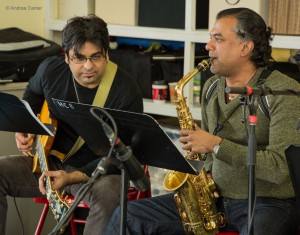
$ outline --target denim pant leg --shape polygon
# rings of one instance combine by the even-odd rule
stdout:
[[[127,205],[127,227],[126,234],[131,235],[156,235],[161,234],[176,235],[181,235],[185,234],[175,201],[174,202],[173,194],[166,194],[168,195],[159,196],[151,198],[129,201]],[[120,233],[120,207],[114,212],[114,213],[110,221],[104,234],[107,235],[116,235]]]
[[[0,159],[0,234],[5,234],[6,223],[7,211],[7,201],[6,197],[7,195],[15,197],[40,197],[43,195],[39,192],[38,183],[38,179],[39,175],[32,174],[32,159],[28,157],[22,156],[2,156]]]
[[[291,199],[282,200],[273,198],[269,198],[257,197],[254,212],[253,234],[258,235],[295,235],[297,230],[297,214],[295,204],[295,200]],[[248,200],[242,200],[230,199],[224,198],[224,203],[225,211],[229,226],[236,229],[242,235],[246,235],[248,231]]]
[[[109,175],[102,177],[96,181],[84,197],[83,200],[90,208],[84,230],[84,235],[99,235],[103,234],[103,230],[106,226],[114,211],[119,204],[120,200],[121,180],[120,175]],[[77,192],[82,185],[80,184],[77,184],[66,187],[66,192],[76,195]]]

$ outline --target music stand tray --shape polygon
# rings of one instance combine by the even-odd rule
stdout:
[[[199,161],[196,169],[194,165],[185,159],[170,138],[155,119],[149,115],[112,109],[104,108],[113,118],[118,128],[118,136],[124,143],[132,148],[133,153],[140,162],[140,163],[161,168],[179,171],[192,174],[198,174],[205,163]],[[91,108],[95,107],[94,112],[105,121],[107,118],[100,107],[61,100],[53,99],[54,104],[57,109],[62,115],[67,123],[74,128],[77,132],[85,141],[88,146],[96,153],[101,152],[100,148],[109,143],[100,123],[90,112]]]

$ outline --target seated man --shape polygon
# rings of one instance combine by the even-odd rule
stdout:
[[[255,87],[261,82],[265,69],[271,58],[271,30],[257,13],[247,8],[233,8],[221,11],[216,17],[216,21],[210,33],[211,38],[205,47],[209,52],[211,65],[210,69],[215,75],[208,80],[204,85],[201,103],[202,120],[201,127],[194,130],[182,130],[180,140],[183,144],[183,150],[190,150],[190,157],[196,154],[208,154],[205,164],[206,175],[213,179],[219,189],[219,197],[215,200],[219,211],[224,213],[228,224],[220,231],[233,230],[242,235],[248,234],[248,228],[252,228],[253,234],[264,235],[269,235],[295,234],[297,229],[295,198],[284,151],[289,144],[300,144],[300,138],[296,131],[296,126],[300,113],[300,99],[296,96],[267,96],[269,119],[260,108],[256,107],[258,122],[256,126],[257,148],[256,152],[255,183],[255,198],[253,208],[253,218],[250,225],[248,221],[248,140],[250,132],[248,116],[253,115],[246,106],[244,112],[238,94],[225,94],[225,87],[241,87],[246,86]],[[128,202],[127,229],[127,234],[183,234],[188,230],[192,230],[193,226],[185,223],[185,230],[172,194],[169,194],[148,199]],[[264,85],[273,89],[294,89],[300,91],[300,86],[297,81],[277,71],[272,71],[264,81]],[[120,229],[119,222],[119,208],[114,214],[106,230],[105,235],[118,234]],[[190,206],[180,211],[185,217],[200,212],[191,210]],[[208,90],[215,81],[217,85],[209,100],[205,97]],[[202,219],[195,233],[205,229]]]
[[[102,158],[107,155],[109,148],[108,144],[99,143],[102,147],[102,152],[96,154],[84,143],[79,149],[73,147],[78,139],[78,134],[68,123],[66,119],[55,107],[52,98],[86,104],[93,104],[113,109],[117,109],[135,112],[143,112],[143,105],[141,93],[137,84],[128,73],[109,60],[109,36],[106,23],[94,14],[87,17],[75,17],[69,20],[62,32],[62,42],[65,55],[58,57],[51,57],[42,62],[36,73],[30,80],[23,97],[28,102],[35,113],[39,113],[45,99],[48,104],[49,111],[58,122],[58,127],[52,148],[58,157],[66,155],[60,159],[53,156],[48,156],[50,171],[39,173],[32,173],[32,158],[25,156],[33,148],[32,143],[35,135],[27,133],[15,133],[18,149],[25,155],[19,156],[4,156],[0,158],[0,234],[5,234],[7,207],[6,196],[19,197],[40,197],[47,193],[47,188],[44,184],[45,177],[51,177],[53,190],[65,189],[66,193],[75,195],[79,188],[87,181]],[[95,182],[82,200],[91,207],[83,234],[101,234],[118,203],[120,199],[120,170],[113,166],[108,169],[108,174]]]

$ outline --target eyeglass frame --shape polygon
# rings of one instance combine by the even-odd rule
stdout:
[[[86,60],[90,60],[92,62],[90,63],[101,62],[100,58],[104,58],[102,59],[106,60],[106,57],[99,52],[100,53],[95,53],[95,54],[89,57],[87,57],[81,56],[83,57],[72,56],[72,58],[69,54],[69,59],[76,64],[84,64],[88,61]],[[75,62],[74,59],[76,60],[77,59],[83,59],[83,61],[81,62]],[[96,57],[99,56],[99,58],[97,59],[94,58]]]

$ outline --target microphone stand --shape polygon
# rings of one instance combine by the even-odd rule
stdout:
[[[249,117],[250,133],[248,139],[248,159],[247,163],[248,169],[248,235],[252,235],[254,234],[253,227],[254,213],[255,197],[256,193],[255,184],[255,172],[256,160],[257,140],[255,130],[257,123],[257,119],[258,99],[259,95],[254,94],[248,97]]]
[[[97,107],[94,107],[90,109],[91,114],[102,124],[103,131],[109,140],[118,160],[120,161],[122,166],[121,171],[121,184],[120,213],[120,235],[126,235],[127,207],[127,199],[129,178],[132,177],[132,170],[138,171],[138,168],[132,169],[127,168],[129,164],[135,164],[136,159],[132,154],[132,152],[129,147],[124,145],[118,137],[117,132],[117,127],[115,122],[112,116],[108,112],[101,108]],[[100,111],[105,114],[105,116],[109,118],[113,126],[113,129],[95,113],[95,109],[96,110]],[[143,176],[147,177],[144,172],[143,170]],[[118,144],[115,144],[118,138]],[[144,184],[142,188],[147,187]]]
[[[121,186],[121,190],[120,209],[120,235],[124,235],[126,234],[126,230],[127,212],[127,201],[128,185],[129,181],[128,176],[125,169],[123,167],[121,170],[121,182],[122,182]]]
[[[257,141],[255,132],[255,128],[257,124],[257,120],[258,98],[260,96],[265,96],[270,94],[274,96],[277,95],[291,95],[300,97],[300,91],[289,89],[284,89],[280,90],[276,89],[272,89],[264,85],[260,86],[251,88],[250,86],[238,87],[225,87],[225,93],[231,93],[243,95],[247,96],[248,100],[249,114],[250,112],[249,119],[250,129],[250,133],[248,141],[248,163],[247,161],[248,169],[248,235],[254,235],[253,228],[254,213],[255,195],[256,195],[255,188],[255,171],[256,159]]]

